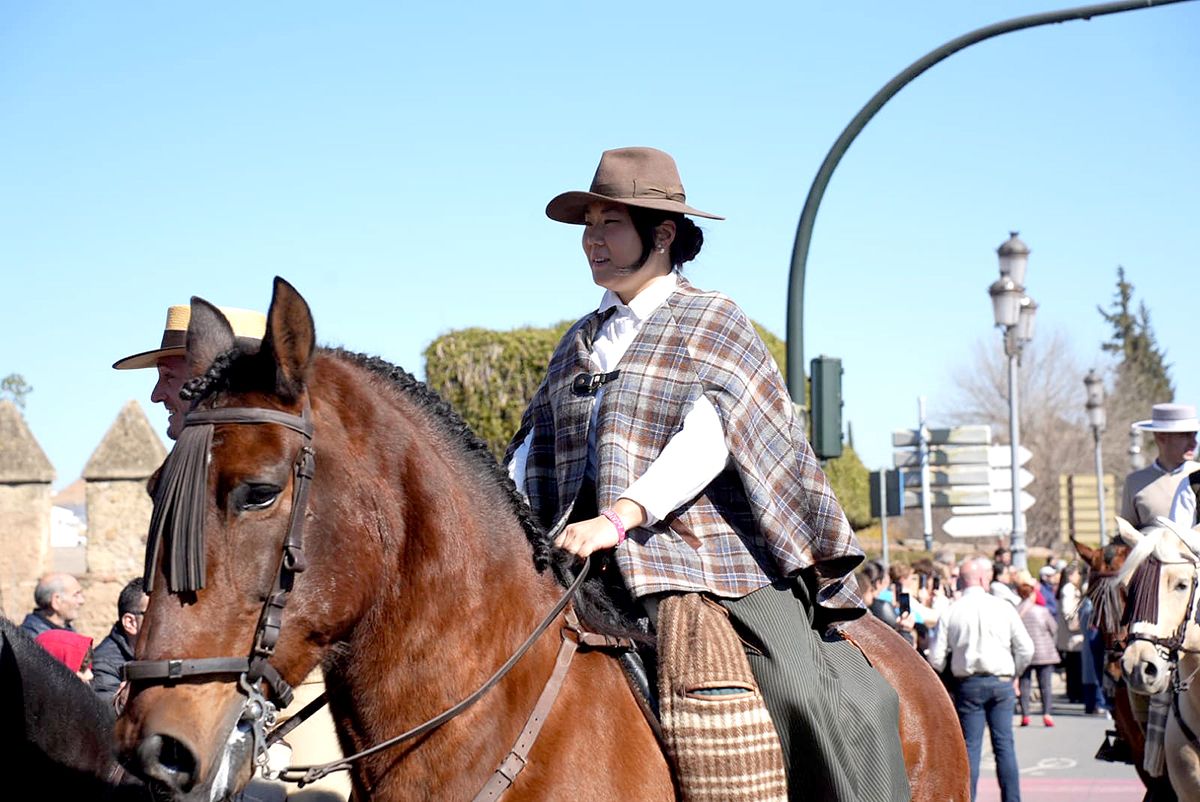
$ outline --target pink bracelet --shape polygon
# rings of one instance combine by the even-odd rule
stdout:
[[[610,509],[602,510],[600,514],[611,522],[616,529],[618,537],[617,542],[617,547],[626,540],[626,530],[624,525],[620,518],[615,512]]]

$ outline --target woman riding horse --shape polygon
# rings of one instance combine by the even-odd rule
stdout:
[[[689,216],[722,219],[688,206],[673,158],[649,147],[605,151],[588,192],[567,192],[552,199],[545,212],[553,220],[582,226],[582,247],[596,284],[606,289],[598,309],[579,320],[562,339],[507,455],[510,473],[560,547],[581,557],[611,549],[625,587],[658,621],[662,704],[690,701],[689,715],[702,717],[728,695],[752,690],[737,680],[739,665],[698,665],[693,653],[684,676],[674,676],[664,619],[742,647],[781,744],[790,780],[790,798],[879,800],[910,796],[898,736],[896,694],[852,645],[827,627],[864,614],[850,575],[863,555],[796,419],[782,377],[746,315],[727,297],[695,288],[679,274],[682,265],[698,256],[704,236]]]

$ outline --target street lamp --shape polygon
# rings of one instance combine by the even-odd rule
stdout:
[[[1016,232],[1010,232],[1010,238],[998,248],[1000,278],[988,288],[992,300],[995,325],[1004,329],[1004,349],[1008,357],[1009,411],[1010,415],[1012,526],[1011,547],[1013,566],[1019,570],[1027,568],[1027,554],[1023,516],[1020,508],[1018,370],[1020,356],[1025,344],[1032,340],[1037,304],[1024,293],[1024,281],[1030,250],[1018,237]]]
[[[1105,429],[1106,419],[1103,381],[1094,369],[1089,371],[1084,380],[1087,395],[1086,408],[1089,422],[1094,438],[1095,464],[1100,524],[1100,541],[1102,545],[1106,542],[1106,518],[1101,445],[1101,435]]]

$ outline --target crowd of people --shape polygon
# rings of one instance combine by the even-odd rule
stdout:
[[[121,591],[118,601],[118,616],[109,633],[99,644],[94,646],[92,638],[75,631],[74,624],[84,603],[83,589],[78,579],[68,573],[54,572],[40,578],[34,590],[35,608],[23,620],[21,626],[34,640],[96,691],[99,696],[119,709],[124,687],[122,668],[126,662],[133,659],[133,646],[149,600],[143,589],[143,577],[131,579]]]
[[[991,557],[977,555],[958,562],[949,551],[908,563],[869,561],[858,571],[859,590],[872,614],[891,626],[920,653],[943,678],[954,699],[967,743],[974,787],[978,774],[984,725],[990,730],[1003,799],[1017,798],[1018,778],[1012,727],[1018,715],[1020,727],[1031,727],[1035,713],[1034,683],[1036,679],[1042,726],[1054,727],[1052,680],[1056,670],[1063,674],[1068,702],[1082,704],[1087,715],[1107,715],[1108,705],[1099,679],[1102,675],[1100,634],[1090,625],[1091,603],[1086,594],[1086,565],[1051,559],[1035,576],[1025,570],[1013,570],[1010,550],[1001,546]]]

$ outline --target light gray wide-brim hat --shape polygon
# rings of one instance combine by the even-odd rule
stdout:
[[[686,204],[686,196],[674,159],[663,151],[646,147],[631,147],[604,151],[589,191],[568,191],[553,198],[546,207],[546,216],[557,221],[572,224],[583,224],[586,209],[591,203],[609,201],[637,207],[667,211],[723,221],[721,216],[694,209]]]
[[[1132,424],[1133,428],[1151,432],[1177,433],[1200,432],[1200,421],[1197,417],[1196,407],[1191,405],[1167,403],[1153,405],[1151,419],[1140,421]]]

